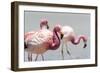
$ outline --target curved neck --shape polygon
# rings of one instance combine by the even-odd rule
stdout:
[[[82,35],[78,37],[73,37],[73,40],[72,38],[71,42],[76,45],[79,44],[81,39],[84,41],[82,42],[86,42],[87,40],[85,36],[83,35]]]
[[[57,33],[57,31],[53,30],[53,42],[50,46],[49,49],[53,50],[57,50],[55,49],[59,48],[60,44],[60,39]]]

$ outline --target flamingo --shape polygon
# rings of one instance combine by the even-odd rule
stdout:
[[[40,28],[42,29],[46,26],[45,30],[46,29],[49,29],[48,23],[47,19],[42,19],[40,22]],[[25,33],[24,37],[25,35],[24,39],[26,40],[27,39],[28,40],[27,36],[28,38],[29,36],[34,34],[35,32],[36,31],[32,31]],[[25,48],[27,48],[26,44],[24,44]]]
[[[62,34],[64,35],[62,39],[62,48],[61,52],[62,56],[62,59],[64,59],[64,55],[63,52],[64,54],[63,47],[65,43],[67,53],[71,56],[71,54],[68,49],[67,44],[69,42],[70,42],[75,45],[79,44],[81,39],[83,40],[84,44],[83,48],[85,48],[87,45],[87,36],[83,35],[77,36],[76,35],[72,27],[68,26],[63,26],[61,29]]]
[[[48,23],[47,19],[41,19],[40,24],[40,28],[42,29],[49,29]],[[25,36],[24,38],[26,42],[31,36],[32,35],[36,32],[35,31],[32,31],[25,33],[24,37]],[[32,61],[32,54],[30,53],[28,53],[28,60],[31,61]],[[25,42],[24,43],[24,47],[27,48],[27,46]],[[47,28],[45,28],[45,27],[46,27]]]
[[[27,51],[32,54],[33,53],[37,54],[36,55],[35,61],[37,61],[38,55],[41,55],[42,56],[42,60],[44,60],[43,54],[48,50],[55,50],[59,48],[60,44],[60,40],[59,36],[60,38],[59,34],[61,34],[60,30],[61,32],[61,28],[60,25],[56,25],[53,30],[53,32],[46,29],[42,29],[27,37],[28,39],[29,40],[25,40],[25,42],[27,46]],[[62,36],[61,37],[62,39]]]

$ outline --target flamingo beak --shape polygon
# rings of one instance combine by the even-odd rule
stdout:
[[[60,37],[61,36],[60,38],[62,39],[64,35],[61,31]]]
[[[49,26],[47,24],[47,29],[49,29]]]
[[[87,43],[85,41],[83,49],[84,48],[88,47],[87,46]]]

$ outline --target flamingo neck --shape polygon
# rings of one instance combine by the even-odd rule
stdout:
[[[86,42],[87,40],[85,36],[83,35],[82,35],[78,37],[72,37],[74,38],[70,41],[75,45],[79,44],[81,39],[84,41],[82,42]]]
[[[48,29],[49,28],[48,24],[40,24],[40,28],[42,29],[46,29],[44,28]]]
[[[49,49],[52,50],[57,50],[55,49],[59,48],[60,44],[60,39],[57,33],[57,31],[53,30],[53,43],[50,45]]]

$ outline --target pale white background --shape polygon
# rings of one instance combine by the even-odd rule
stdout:
[[[11,31],[11,14],[10,10],[11,6],[10,5],[11,1],[15,1],[13,0],[0,0],[0,73],[14,73],[14,72],[10,70],[10,62],[11,56],[10,58],[11,51],[10,53],[11,49],[11,45],[10,47],[11,44],[11,40],[10,42],[11,38],[10,39]],[[99,6],[100,0],[18,0],[21,1],[33,1],[42,2],[59,3],[74,4],[81,5],[79,4],[84,5],[92,5],[97,6],[98,4],[99,8],[98,13],[100,13],[100,4]],[[62,69],[49,70],[45,70],[35,71],[33,72],[36,73],[41,73],[41,72],[45,73],[49,73],[53,72],[52,73],[58,72],[67,73],[65,72],[70,73],[76,73],[74,72],[79,73],[83,73],[87,72],[90,73],[88,72],[95,73],[99,73],[100,71],[100,66],[98,66],[98,67],[78,68]],[[34,71],[27,71],[25,72],[21,72],[24,73],[34,73],[32,72]],[[98,51],[100,51],[100,46],[98,46]],[[100,38],[100,33],[98,33],[98,38],[99,36]],[[98,14],[98,20],[100,17],[99,18],[100,14]],[[98,58],[99,63],[100,62],[100,58]],[[99,27],[100,27],[99,23],[100,23],[99,21],[98,26]],[[99,28],[98,32],[100,31],[100,30]],[[98,57],[100,54],[99,52]],[[99,44],[100,42],[100,41],[98,42]],[[100,40],[99,38],[98,40]],[[100,63],[98,64],[100,65]]]

